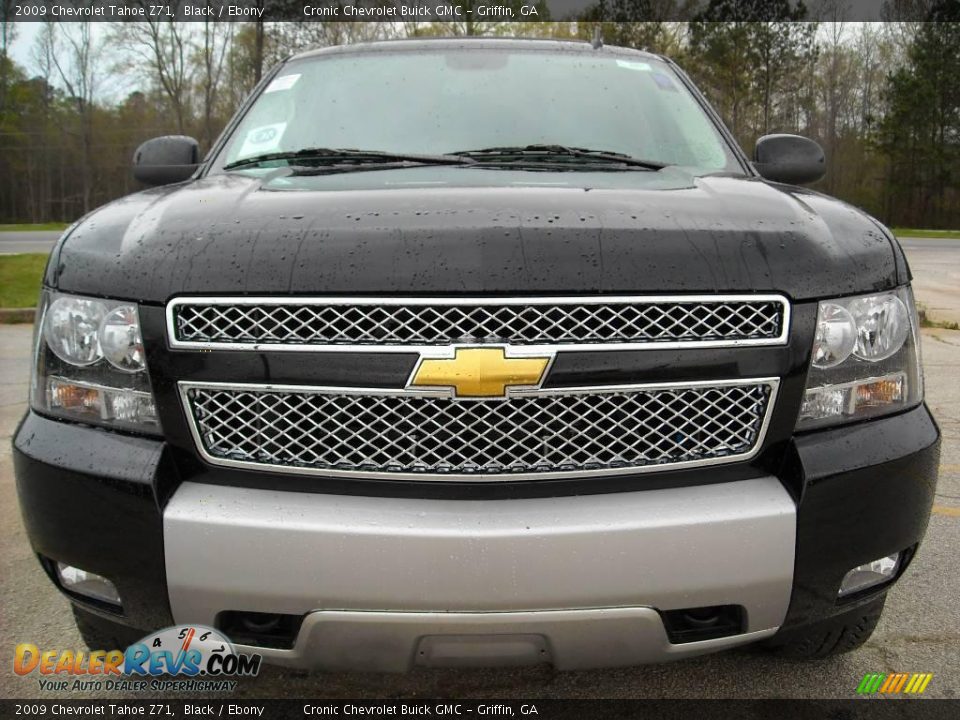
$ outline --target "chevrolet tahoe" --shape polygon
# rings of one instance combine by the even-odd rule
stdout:
[[[801,186],[824,175],[825,157],[816,142],[792,135],[762,136],[749,159],[682,69],[664,56],[592,43],[494,39],[397,41],[328,48],[290,57],[264,78],[202,160],[193,139],[171,135],[142,144],[133,171],[149,188],[109,203],[69,227],[50,255],[38,308],[30,407],[13,440],[17,487],[28,538],[54,585],[69,598],[81,633],[91,647],[120,647],[174,622],[209,625],[268,662],[302,668],[405,671],[415,666],[547,663],[567,669],[659,662],[750,644],[814,659],[858,647],[872,634],[888,593],[917,554],[932,507],[940,433],[923,400],[918,323],[905,256],[889,229],[855,207]]]

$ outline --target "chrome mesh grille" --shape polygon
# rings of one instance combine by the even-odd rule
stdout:
[[[311,300],[274,302],[232,299],[178,299],[171,305],[170,324],[171,340],[175,344],[236,346],[269,344],[281,346],[364,345],[448,345],[452,343],[492,342],[519,345],[673,342],[751,342],[776,341],[784,336],[787,306],[784,298],[739,296],[726,298],[633,298],[597,301],[574,298],[521,301],[427,301]]]
[[[719,462],[747,455],[759,445],[776,380],[738,384],[659,388],[601,388],[574,392],[542,391],[495,400],[458,401],[448,397],[369,391],[357,395],[326,389],[184,386],[183,392],[204,457],[216,464],[252,464],[302,472],[406,474],[442,476],[500,475],[582,472],[636,471],[692,462]]]

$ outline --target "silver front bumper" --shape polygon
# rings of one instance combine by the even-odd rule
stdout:
[[[795,532],[795,504],[775,477],[704,486],[575,497],[481,501],[401,499],[306,494],[183,483],[169,503],[164,516],[167,579],[174,620],[213,625],[218,611],[233,610],[307,615],[294,650],[255,650],[274,662],[304,667],[404,670],[415,664],[504,664],[542,660],[564,668],[652,662],[739,645],[774,633],[785,615],[792,587]],[[742,605],[748,614],[745,635],[671,646],[656,610],[726,604]]]

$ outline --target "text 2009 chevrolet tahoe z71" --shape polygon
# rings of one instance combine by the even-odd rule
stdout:
[[[590,44],[499,40],[444,40],[338,47],[292,57],[267,76],[201,163],[191,138],[157,138],[137,150],[135,173],[156,187],[102,206],[65,232],[48,264],[38,315],[31,407],[14,440],[18,490],[29,538],[51,578],[69,597],[88,643],[118,646],[171,623],[206,623],[271,662],[303,667],[404,670],[415,664],[547,662],[570,668],[662,661],[759,641],[793,654],[819,656],[858,647],[875,627],[887,591],[913,559],[928,522],[938,463],[939,431],[923,402],[917,319],[904,255],[888,230],[852,206],[793,185],[818,179],[825,161],[817,144],[788,134],[762,137],[751,164],[687,77],[671,61],[651,54]]]

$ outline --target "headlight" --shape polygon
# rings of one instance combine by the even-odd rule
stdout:
[[[130,305],[120,305],[105,316],[99,327],[99,340],[103,356],[113,367],[123,372],[132,373],[143,371],[145,367],[145,357],[136,306]]]
[[[813,365],[818,368],[827,368],[835,366],[849,358],[857,344],[857,327],[852,315],[846,308],[839,304],[826,302],[820,304],[812,360]]]
[[[49,348],[62,360],[74,366],[88,366],[98,361],[101,356],[99,340],[99,331],[101,322],[106,313],[106,306],[102,301],[63,296],[52,302],[47,311],[47,320],[44,324],[44,337]]]
[[[797,425],[799,430],[856,420],[899,411],[919,404],[923,398],[922,375],[919,354],[919,327],[913,297],[908,286],[896,291],[820,302],[807,386]]]
[[[857,328],[857,340],[855,350],[857,357],[870,362],[876,362],[890,357],[902,347],[910,331],[910,323],[909,314],[902,300],[893,294],[873,295],[853,300],[848,306]]]
[[[47,414],[93,424],[155,434],[161,432],[146,365],[137,307],[131,303],[45,293],[41,297],[36,338],[36,361],[31,393],[31,403],[34,409]]]

